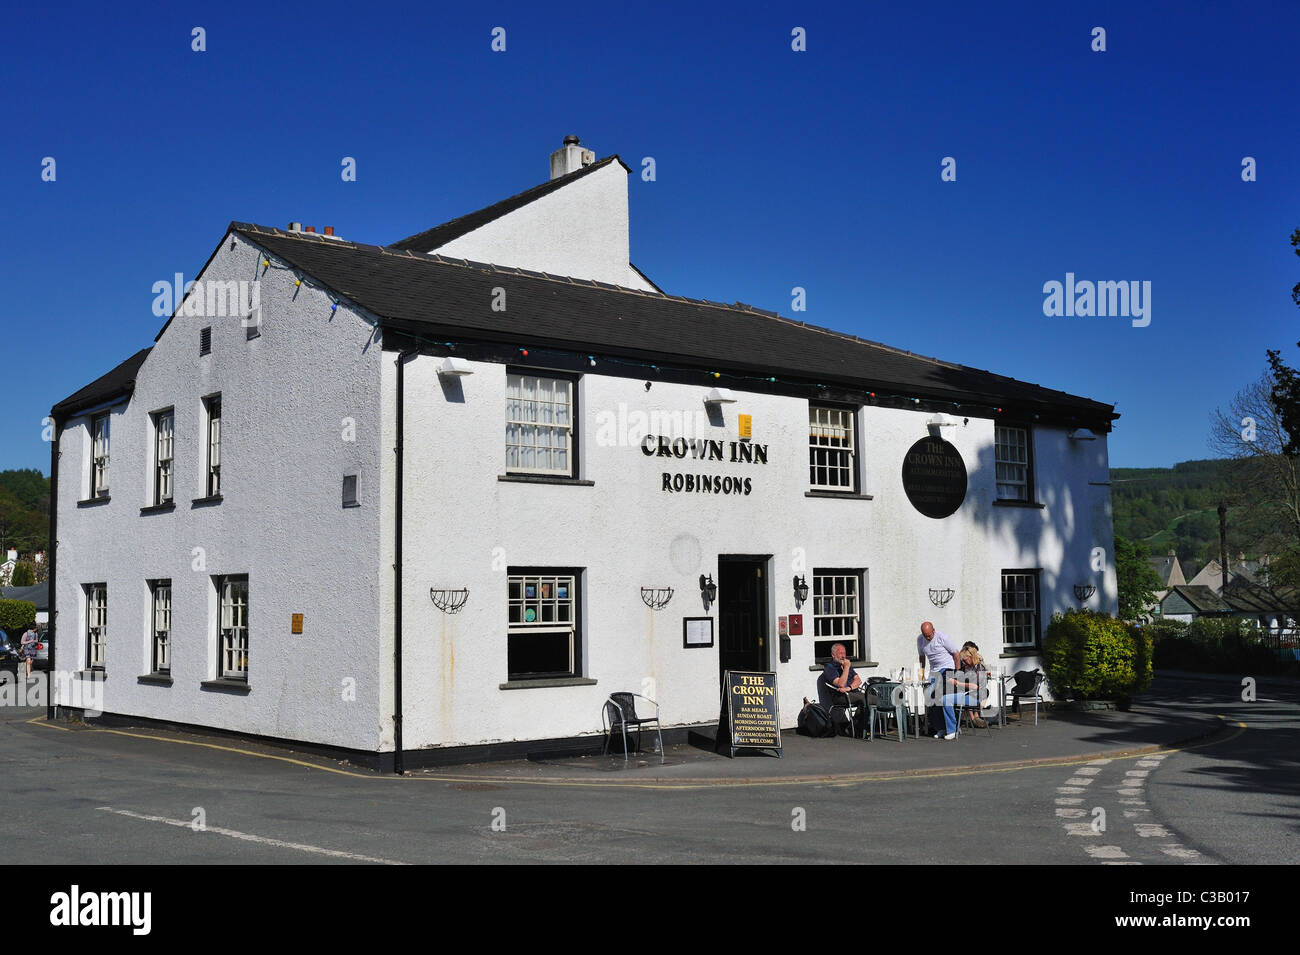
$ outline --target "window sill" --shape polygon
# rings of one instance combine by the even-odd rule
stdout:
[[[200,498],[192,500],[191,507],[196,508],[221,504],[223,497],[219,494]]]
[[[170,512],[175,509],[175,501],[168,501],[170,502],[143,507],[140,510],[141,515]]]
[[[1006,648],[1003,652],[999,654],[999,658],[1006,659],[1040,656],[1042,651],[1036,647],[1027,647],[1025,648]]]
[[[247,681],[224,678],[200,681],[200,690],[228,692],[243,694],[250,692],[251,688]]]
[[[173,686],[173,681],[169,673],[154,672],[156,673],[144,674],[137,677],[137,682],[143,684],[165,686]]]
[[[97,506],[108,503],[111,499],[109,495],[102,496],[83,500],[77,502],[77,507],[81,508]]]
[[[590,480],[548,475],[514,474],[498,475],[498,481],[503,482],[561,485],[594,486],[594,481]]]
[[[1023,501],[1007,499],[997,499],[993,501],[993,505],[1000,507],[1013,507],[1037,509],[1045,509],[1046,504],[1030,501]]]
[[[861,660],[863,661],[849,660],[853,669],[870,668],[875,668],[879,666],[878,661],[873,661]],[[825,669],[825,663],[812,665],[808,667],[808,672],[819,672]]]
[[[842,492],[818,490],[810,490],[805,492],[805,497],[810,498],[821,498],[855,500],[873,500],[873,496],[868,494],[863,494],[852,492]]]
[[[71,675],[76,679],[106,680],[106,670],[101,667],[93,667],[76,671]]]
[[[514,680],[499,684],[498,689],[503,690],[516,690],[536,688],[576,686],[597,686],[597,680],[589,678],[573,677],[562,677],[532,680]]]

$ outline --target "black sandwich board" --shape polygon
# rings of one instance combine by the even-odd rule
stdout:
[[[715,746],[718,753],[728,752],[732,759],[742,750],[773,750],[778,758],[782,755],[776,676],[775,672],[736,671],[723,671],[722,684],[723,697]]]

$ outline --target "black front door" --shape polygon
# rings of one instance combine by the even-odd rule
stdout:
[[[766,579],[766,558],[720,556],[718,580],[720,671],[733,670],[764,671],[768,669],[768,653],[766,627],[767,584]]]

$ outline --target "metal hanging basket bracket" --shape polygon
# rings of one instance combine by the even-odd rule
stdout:
[[[468,598],[468,589],[448,589],[430,588],[430,594],[431,600],[438,609],[445,613],[455,613],[462,609]]]

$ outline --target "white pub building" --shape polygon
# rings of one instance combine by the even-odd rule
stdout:
[[[389,246],[363,245],[291,223],[287,231],[233,222],[153,345],[53,407],[55,668],[102,681],[103,717],[216,729],[330,751],[389,769],[600,744],[602,703],[615,691],[656,698],[666,728],[696,728],[716,722],[723,669],[774,670],[782,725],[791,728],[834,642],[843,642],[863,675],[914,666],[919,625],[925,619],[1009,671],[1036,668],[1049,615],[1073,606],[1117,610],[1106,442],[1113,406],[882,345],[752,308],[667,295],[629,263],[628,170],[616,155],[599,161],[572,137],[552,156],[549,182]]]

